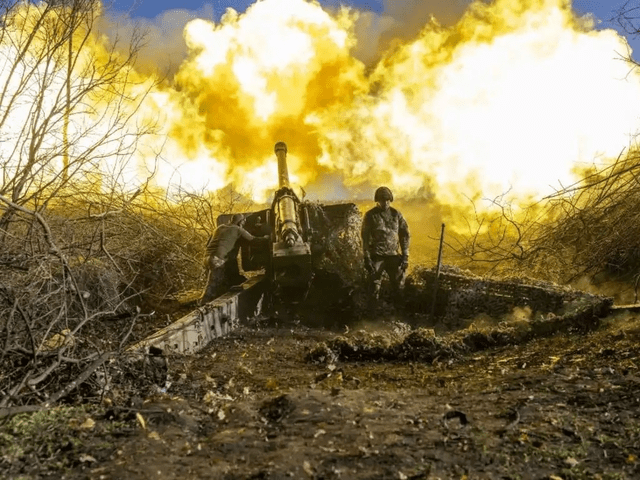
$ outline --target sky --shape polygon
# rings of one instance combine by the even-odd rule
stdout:
[[[118,11],[127,11],[132,19],[163,21],[163,15],[170,11],[174,14],[170,20],[170,23],[187,21],[193,18],[205,18],[217,21],[229,6],[241,14],[255,1],[247,0],[214,0],[210,1],[194,0],[114,0],[114,8]],[[462,13],[469,0],[319,0],[319,3],[328,8],[336,8],[341,4],[351,6],[363,11],[373,12],[380,15],[386,15],[411,23],[410,19],[417,23],[424,24],[425,15],[433,14],[442,24],[449,24]],[[627,35],[615,19],[618,11],[628,2],[633,4],[635,0],[577,0],[573,0],[573,8],[580,15],[592,14],[599,29],[613,28],[626,38],[634,52],[634,58],[640,58],[640,36]],[[413,28],[409,25],[409,31]]]

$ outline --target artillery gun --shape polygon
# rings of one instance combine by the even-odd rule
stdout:
[[[361,271],[361,252],[359,236],[361,217],[357,206],[352,203],[326,205],[301,201],[290,185],[287,162],[287,145],[283,142],[277,142],[274,149],[277,158],[279,188],[275,191],[270,208],[245,214],[246,220],[245,229],[254,236],[270,235],[270,242],[242,242],[240,252],[242,269],[247,272],[264,270],[269,284],[268,290],[280,303],[295,304],[305,301],[314,281],[331,277],[330,284],[353,284]],[[218,224],[229,222],[233,213],[218,216]]]

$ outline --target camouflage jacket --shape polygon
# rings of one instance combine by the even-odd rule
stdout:
[[[213,235],[209,239],[207,243],[206,250],[207,255],[212,255],[222,260],[229,258],[233,258],[237,254],[239,246],[239,241],[242,237],[246,240],[251,241],[256,238],[243,228],[237,225],[231,225],[223,224],[216,228]]]
[[[407,223],[399,211],[391,207],[386,211],[378,206],[376,206],[365,213],[363,221],[361,233],[364,251],[372,255],[396,255],[400,253],[408,256],[410,237],[409,231]]]

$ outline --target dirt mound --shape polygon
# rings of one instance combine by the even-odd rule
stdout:
[[[437,359],[448,359],[468,353],[491,348],[520,344],[535,338],[549,336],[557,333],[574,331],[583,332],[597,329],[600,323],[600,318],[606,316],[612,303],[611,298],[590,296],[588,301],[584,301],[569,312],[562,315],[552,315],[532,321],[523,320],[511,322],[502,322],[495,327],[479,328],[473,324],[467,329],[444,336],[436,336],[435,331],[431,329],[420,328],[399,339],[393,334],[383,333],[372,333],[362,330],[350,336],[341,336],[318,345],[307,355],[307,361],[321,363],[334,363],[338,361],[410,361],[432,362]]]

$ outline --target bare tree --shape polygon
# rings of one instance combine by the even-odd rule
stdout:
[[[640,2],[637,0],[628,0],[616,8],[614,15],[610,20],[611,22],[616,23],[627,36],[634,37],[638,37],[640,34]],[[638,65],[638,62],[631,57],[631,51],[625,52],[618,52],[623,59],[633,65]]]
[[[136,278],[135,267],[126,272],[127,259],[117,255],[117,242],[128,243],[108,230],[113,218],[127,215],[143,188],[127,192],[121,175],[142,137],[154,129],[153,120],[147,121],[139,113],[145,97],[153,86],[153,80],[138,76],[133,66],[143,38],[137,33],[122,46],[118,38],[108,43],[97,29],[103,5],[97,0],[54,0],[36,3],[11,0],[0,0],[0,163],[2,167],[0,185],[0,325],[0,407],[38,402],[46,403],[68,393],[68,387],[58,388],[54,380],[65,367],[75,369],[80,377],[110,356],[104,352],[122,346],[131,329],[116,334],[117,342],[78,341],[80,331],[98,319],[112,317],[128,307],[128,298],[135,293],[128,288]]]
[[[202,286],[202,256],[207,236],[214,228],[218,214],[251,209],[251,203],[231,187],[215,193],[175,191],[172,195],[146,182],[129,188],[125,179],[130,159],[144,136],[155,127],[140,114],[145,96],[154,86],[153,82],[136,74],[135,61],[143,37],[136,34],[121,46],[119,38],[107,44],[98,30],[102,5],[98,0],[56,0],[39,4],[0,0],[0,161],[3,173],[0,179],[0,415],[43,408],[71,393],[76,387],[97,381],[94,373],[119,352],[128,341],[145,331],[137,321],[143,317],[151,319],[164,302],[183,291],[193,291],[196,299]]]
[[[19,205],[32,205],[37,210],[74,179],[85,179],[102,170],[104,161],[121,162],[132,154],[141,135],[148,132],[153,126],[138,123],[132,128],[132,122],[149,87],[137,79],[132,65],[141,46],[141,36],[133,36],[124,55],[118,39],[107,45],[96,34],[96,21],[102,10],[99,0],[59,0],[47,3],[9,2],[5,4],[0,46],[0,130],[2,134],[0,149],[3,175],[0,181],[0,194]],[[6,203],[0,226],[6,232],[14,209]]]

